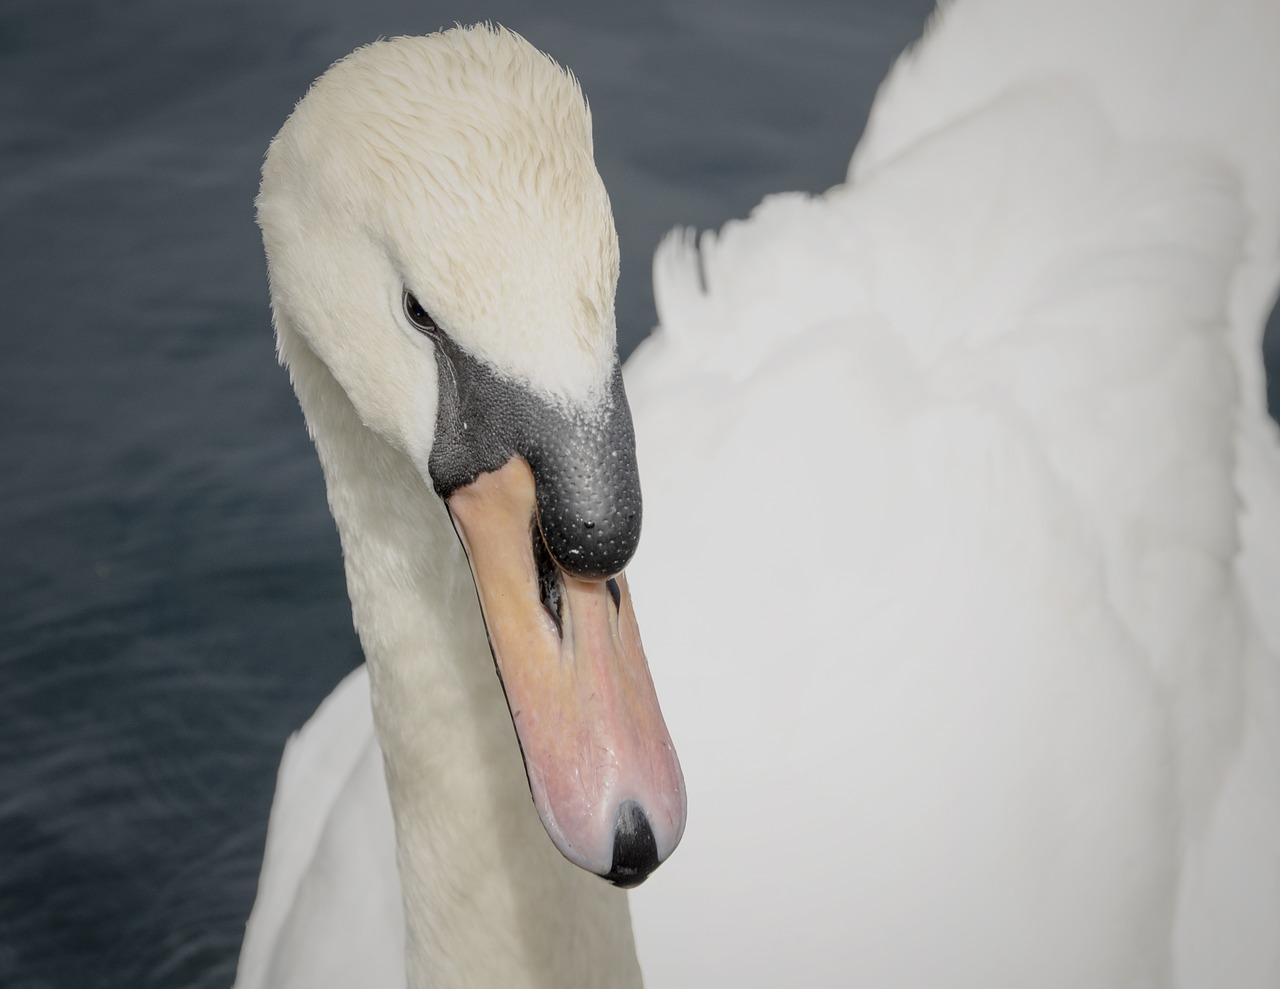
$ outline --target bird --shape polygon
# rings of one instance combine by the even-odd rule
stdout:
[[[606,932],[565,925],[554,948],[506,915],[467,916],[456,901],[423,901],[421,863],[397,856],[391,808],[403,767],[387,744],[389,701],[374,661],[343,682],[286,750],[238,985],[320,984],[350,956],[371,985],[601,985],[643,977],[651,985],[1274,987],[1280,976],[1280,674],[1280,437],[1266,412],[1259,340],[1280,276],[1280,70],[1271,55],[1280,9],[1254,0],[1054,4],[961,0],[943,6],[884,82],[844,182],[822,194],[780,193],[715,233],[674,232],[653,259],[659,324],[624,369],[644,493],[644,536],[626,567],[664,715],[689,788],[680,852],[629,895],[637,964],[619,894],[580,868],[549,904],[608,894],[616,923]],[[504,934],[511,950],[603,959],[594,973],[545,970],[523,958],[508,982],[455,968],[427,971],[425,939],[455,967],[479,949],[461,918],[482,924],[487,963]],[[527,810],[521,869],[561,868],[512,758],[503,791]],[[389,182],[353,213],[364,236],[385,245],[385,215],[416,215],[411,191]],[[398,392],[399,376],[361,353],[328,357],[342,387]],[[334,311],[373,271],[298,285],[272,270],[272,294],[302,291]],[[350,535],[342,532],[356,622],[367,652],[375,631],[357,599],[373,590],[350,571]],[[365,50],[381,82],[414,78],[386,48]],[[457,551],[446,582],[458,616],[473,588]],[[366,474],[386,510],[405,478],[379,465]],[[324,464],[327,452],[292,353],[281,343]],[[515,36],[479,28],[485,44],[521,47]],[[471,254],[448,269],[463,281],[478,265]],[[487,836],[471,829],[466,849],[480,856]],[[434,825],[456,809],[445,789]],[[341,533],[344,496],[329,488]],[[341,141],[331,121],[313,140]],[[407,151],[379,145],[377,164]]]
[[[371,45],[330,67],[296,108],[269,146],[256,207],[267,263],[279,358],[287,366],[324,472],[365,662],[379,751],[360,741],[337,754],[317,728],[323,754],[306,756],[306,774],[286,768],[279,792],[302,792],[271,826],[294,866],[280,911],[270,905],[275,877],[291,872],[269,853],[236,984],[369,984],[380,970],[411,985],[636,985],[640,984],[625,895],[620,889],[642,882],[679,843],[685,820],[685,791],[677,757],[658,707],[624,569],[634,553],[643,511],[635,461],[634,432],[616,350],[617,237],[606,192],[593,163],[589,111],[574,78],[514,33],[482,26]],[[334,871],[358,868],[344,846],[361,844],[362,808],[373,799],[389,846],[365,845],[370,865],[397,868],[405,921],[376,889],[371,910],[352,922],[356,895],[329,892]],[[392,951],[332,961],[315,941],[361,935],[403,941]],[[306,817],[314,852],[285,815]],[[289,776],[339,773],[315,785]],[[346,901],[339,915],[328,909],[326,895]]]

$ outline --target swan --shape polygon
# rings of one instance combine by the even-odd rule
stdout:
[[[679,856],[629,896],[640,963],[650,985],[1265,987],[1280,985],[1280,441],[1262,400],[1261,327],[1280,280],[1280,68],[1273,58],[1280,8],[1256,0],[1033,4],[1024,0],[957,0],[935,16],[880,92],[845,183],[819,196],[770,196],[747,221],[667,239],[653,261],[660,325],[626,367],[642,476],[646,535],[627,571],[691,799]],[[529,919],[432,898],[424,859],[405,852],[400,732],[407,687],[385,685],[372,651],[285,749],[259,892],[243,946],[237,985],[603,985],[638,978],[621,893],[569,866],[551,910],[556,917],[595,896],[613,918],[607,931],[583,928],[598,906],[587,904],[558,930],[532,930]],[[331,424],[340,436],[398,428],[353,421],[355,399],[325,378],[321,357],[290,352],[281,338],[322,461]],[[524,809],[525,870],[566,867],[540,829],[491,690],[485,715],[496,726],[483,780]],[[451,789],[437,790],[436,827],[466,827],[445,870],[472,867],[489,845],[486,822],[456,813]],[[433,579],[479,639],[465,560],[439,525],[442,559]],[[272,270],[272,297],[304,288],[318,308],[339,307],[370,274],[292,284]],[[355,216],[362,230],[381,231],[387,210],[412,210],[411,191],[392,184]],[[380,466],[365,475],[371,499],[419,489],[421,476]],[[399,372],[362,363],[347,376],[374,391],[399,392]],[[371,586],[350,572],[354,613],[367,651]],[[520,959],[500,978],[463,968],[507,949]],[[537,967],[521,952],[544,951],[559,965],[599,958],[592,974]],[[401,73],[396,46],[374,50],[389,72]],[[452,750],[417,754],[452,772]],[[408,580],[389,590],[421,606]],[[305,394],[311,377],[326,381],[322,396]],[[343,492],[329,494],[342,530]]]
[[[594,165],[587,105],[570,75],[513,33],[481,27],[370,45],[331,67],[302,100],[268,148],[258,201],[280,360],[287,366],[322,466],[342,545],[354,621],[365,651],[380,760],[367,745],[310,759],[309,773],[340,770],[340,798],[366,797],[381,761],[383,837],[389,811],[405,921],[382,896],[340,929],[315,890],[332,862],[341,870],[365,865],[333,850],[351,828],[339,799],[321,819],[286,911],[273,919],[265,882],[254,924],[303,957],[275,950],[258,969],[250,929],[238,982],[272,985],[369,984],[369,964],[336,965],[311,949],[316,937],[405,935],[398,961],[374,961],[411,985],[638,985],[639,976],[624,893],[671,854],[685,826],[684,784],[647,667],[624,568],[635,550],[642,512],[631,420],[616,352],[614,307],[619,252],[608,199]],[[299,856],[301,838],[280,812],[284,857]],[[370,863],[390,867],[392,855],[367,847]]]

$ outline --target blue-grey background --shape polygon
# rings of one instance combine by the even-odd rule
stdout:
[[[624,354],[652,327],[649,257],[671,225],[719,226],[774,190],[821,190],[840,181],[878,83],[896,54],[921,31],[929,0],[634,0],[630,3],[401,0],[5,0],[0,7],[0,987],[226,987],[252,900],[280,747],[360,655],[350,624],[336,536],[325,507],[322,480],[284,373],[274,363],[263,264],[251,206],[265,144],[314,76],[357,44],[491,17],[517,30],[575,70],[593,104],[598,164],[613,197],[624,258],[618,312]]]

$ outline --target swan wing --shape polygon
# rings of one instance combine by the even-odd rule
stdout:
[[[286,744],[271,812],[257,898],[247,926],[237,972],[236,989],[284,989],[288,987],[359,986],[371,989],[400,989],[405,985],[403,916],[395,857],[394,831],[381,754],[373,729],[367,668],[361,665],[341,682],[306,723]]]
[[[1274,986],[1280,978],[1280,787],[1274,618],[1258,615],[1277,585],[1277,443],[1261,405],[1259,333],[1276,284],[1278,112],[1274,9],[1267,5],[1047,5],[979,2],[949,6],[886,86],[846,184],[818,197],[780,195],[716,234],[670,238],[654,261],[661,326],[636,356],[628,380],[647,485],[646,535],[632,572],[654,672],[692,794],[682,859],[632,896],[639,951],[652,984],[1085,985]],[[1172,91],[1159,88],[1173,65],[1191,77]],[[1116,53],[1115,70],[1074,44]]]

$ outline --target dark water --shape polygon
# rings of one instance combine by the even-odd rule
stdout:
[[[321,477],[286,380],[273,359],[261,252],[250,209],[265,144],[315,74],[360,42],[489,17],[506,23],[575,69],[594,105],[598,162],[615,204],[624,257],[618,320],[627,352],[653,323],[648,258],[671,225],[717,226],[774,190],[824,188],[839,181],[877,85],[895,54],[921,30],[927,1],[811,2],[465,3],[309,0],[172,1],[6,0],[0,7],[0,750],[0,987],[227,986],[253,894],[280,746],[360,655],[351,629],[336,537],[325,507]]]

